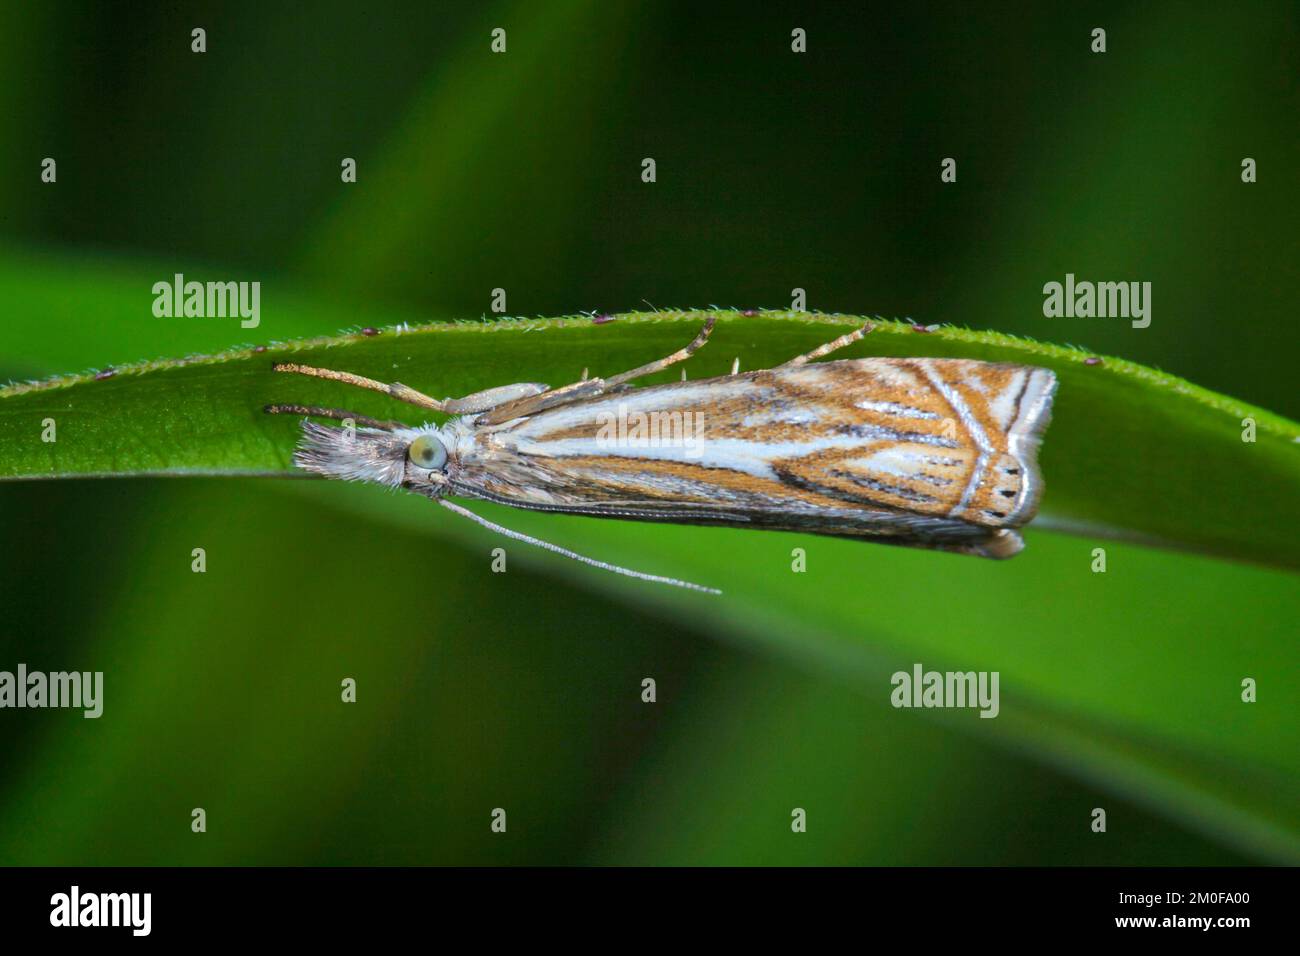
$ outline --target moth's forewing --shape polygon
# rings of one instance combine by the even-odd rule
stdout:
[[[808,430],[824,441],[837,435],[860,436],[862,442],[832,445],[784,460],[779,465],[801,484],[847,499],[930,516],[954,518],[991,528],[1020,527],[1034,516],[1042,489],[1036,455],[1049,415],[1056,377],[1046,369],[963,360],[868,360],[833,362],[773,374],[782,388],[820,401],[823,414]]]
[[[527,507],[658,520],[791,529],[1003,557],[1020,550],[1014,530],[1034,517],[1042,485],[1035,457],[1049,417],[1056,377],[1043,368],[965,360],[875,358],[821,363],[637,389],[570,403],[532,416],[476,430],[455,457],[449,476],[457,492]]]

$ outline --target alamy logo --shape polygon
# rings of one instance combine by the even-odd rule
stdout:
[[[196,317],[225,318],[240,317],[241,328],[256,328],[260,322],[260,281],[232,281],[185,281],[183,274],[177,273],[172,282],[160,281],[151,286],[154,295],[153,314],[157,317]]]
[[[595,443],[601,448],[612,447],[636,449],[682,447],[686,457],[699,457],[702,452],[700,442],[704,434],[704,413],[695,411],[630,411],[627,403],[620,403],[616,412],[600,412],[597,416],[598,429]]]
[[[82,893],[77,885],[73,885],[68,893],[56,893],[51,898],[50,925],[56,927],[130,927],[134,936],[148,936],[151,931],[151,893]]]
[[[1108,282],[1076,281],[1073,274],[1067,273],[1064,284],[1053,280],[1043,285],[1043,313],[1045,317],[1098,318],[1118,317],[1131,319],[1132,328],[1147,328],[1151,321],[1151,282]]]
[[[1000,672],[950,672],[924,671],[921,663],[915,663],[912,672],[898,671],[890,678],[894,689],[891,693],[891,704],[896,708],[980,708],[980,718],[996,718],[1000,711],[999,688]]]
[[[0,708],[81,708],[85,718],[99,718],[103,711],[103,672],[54,672],[28,671],[25,664],[19,663],[15,672],[0,671]]]

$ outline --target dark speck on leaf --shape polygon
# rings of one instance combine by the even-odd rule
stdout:
[[[361,334],[365,336],[376,336],[380,334],[379,330],[375,328],[371,327],[366,327],[361,329]]]
[[[94,380],[102,380],[110,378],[116,375],[116,370],[112,368],[105,368],[94,375]]]
[[[924,334],[928,334],[936,331],[941,327],[938,325],[923,326],[918,324],[912,324],[910,329],[914,332]]]
[[[741,314],[745,317],[754,317],[758,315],[757,310],[750,309],[744,310]]]
[[[1085,365],[1094,366],[1102,364],[1102,359],[1099,357],[1093,356],[1085,359],[1084,362]]]
[[[596,325],[604,324],[615,321],[615,317],[607,314],[603,314],[599,315],[593,316],[592,320],[593,324],[598,324]]]
[[[267,347],[264,345],[258,345],[253,348],[253,352],[258,353],[265,352]]]

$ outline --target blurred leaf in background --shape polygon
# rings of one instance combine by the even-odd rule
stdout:
[[[673,574],[720,582],[730,593],[716,605],[638,589],[511,549],[507,574],[489,573],[491,541],[409,499],[305,482],[135,480],[0,484],[3,577],[0,666],[106,671],[105,716],[94,721],[68,711],[0,711],[0,863],[1231,863],[1297,861],[1294,577],[1283,572],[1113,544],[1106,575],[1089,571],[1091,541],[1031,532],[1029,550],[1008,565],[788,536],[510,515],[517,527],[638,567],[693,553]],[[337,331],[374,310],[411,321],[488,316],[492,289],[505,288],[514,315],[685,305],[786,306],[801,287],[811,308],[958,322],[1128,357],[1295,419],[1294,383],[1296,72],[1300,17],[1293,5],[1026,7],[543,3],[356,5],[101,5],[55,2],[0,10],[0,375],[23,378]],[[997,721],[889,708],[889,674],[914,663],[1003,671],[1005,700]],[[1153,282],[1153,324],[1043,318],[1041,286],[1065,276]],[[263,324],[153,317],[150,286],[174,275],[262,282]],[[793,546],[810,549],[809,574],[789,573]],[[1239,703],[1241,678],[1260,680],[1259,704]],[[1107,26],[1109,53],[1089,53],[1089,30]],[[508,838],[489,833],[492,808],[508,809]],[[809,53],[790,53],[791,27],[807,29]],[[208,29],[208,53],[189,52],[192,27]],[[1087,829],[1095,806],[1108,808],[1108,834]],[[194,806],[208,809],[208,834],[189,832]],[[958,182],[940,183],[940,160],[957,157]],[[39,181],[44,156],[58,158],[58,183]],[[340,183],[342,158],[357,158],[358,182]],[[1244,156],[1258,160],[1259,182],[1240,182]],[[808,810],[808,833],[790,832],[793,807]],[[357,703],[339,702],[342,678],[357,679]],[[492,28],[507,29],[508,53],[490,52]],[[207,573],[190,571],[192,548],[207,550]],[[642,158],[656,158],[657,182],[640,181]],[[641,702],[643,678],[657,679],[658,701]]]

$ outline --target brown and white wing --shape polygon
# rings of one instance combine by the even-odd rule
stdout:
[[[617,392],[564,405],[489,428],[466,427],[466,440],[456,444],[449,474],[455,492],[529,508],[690,523],[728,523],[849,536],[869,536],[898,543],[1006,557],[1020,549],[1014,530],[1033,518],[1042,489],[1036,454],[1050,414],[1056,379],[1048,369],[968,360],[871,358],[819,363]]]

